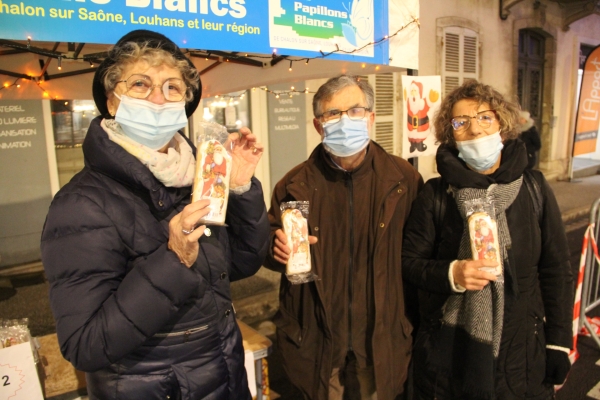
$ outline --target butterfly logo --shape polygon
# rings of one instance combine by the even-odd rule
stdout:
[[[372,18],[373,0],[353,0],[352,4],[348,7],[342,3],[342,4],[350,16],[348,23],[342,23],[342,32],[347,41],[354,46],[358,46],[358,39],[365,40],[369,39],[373,31],[373,22]]]

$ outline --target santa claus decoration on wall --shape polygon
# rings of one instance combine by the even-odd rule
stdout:
[[[431,107],[431,103],[436,103],[440,95],[435,90],[430,90],[428,97],[423,97],[423,84],[420,82],[412,81],[409,87],[408,96],[406,103],[407,107],[407,117],[408,139],[410,143],[410,153],[415,150],[423,152],[428,148],[424,142],[430,131],[430,122],[428,114]]]
[[[434,140],[429,139],[431,130],[431,119],[439,103],[439,94],[441,85],[439,76],[427,77],[407,76],[403,76],[404,96],[406,113],[405,114],[406,121],[405,126],[405,136],[409,145],[408,151],[403,151],[405,157],[415,157],[420,155],[433,154],[435,145]],[[403,141],[403,148],[405,147],[406,141]],[[427,151],[430,146],[433,148]]]

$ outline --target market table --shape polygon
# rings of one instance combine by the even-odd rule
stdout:
[[[270,396],[270,393],[268,377],[268,368],[266,358],[271,352],[272,348],[272,342],[266,337],[243,322],[238,319],[238,325],[242,333],[244,349],[252,351],[254,359],[254,369],[255,375],[254,380],[257,390],[256,400],[269,400]],[[250,375],[247,380],[251,380]]]

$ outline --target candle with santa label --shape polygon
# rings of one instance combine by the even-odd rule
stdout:
[[[198,144],[196,162],[196,172],[193,186],[192,197],[192,203],[201,199],[206,199],[210,200],[210,212],[200,221],[205,224],[224,225],[229,194],[229,182],[232,162],[232,158],[223,143],[226,142],[228,135],[226,128],[216,124],[203,124],[203,133],[199,136],[201,140]]]

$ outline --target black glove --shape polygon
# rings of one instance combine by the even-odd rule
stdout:
[[[546,348],[546,368],[545,383],[556,385],[560,385],[564,383],[571,367],[571,363],[568,354],[564,351]]]

